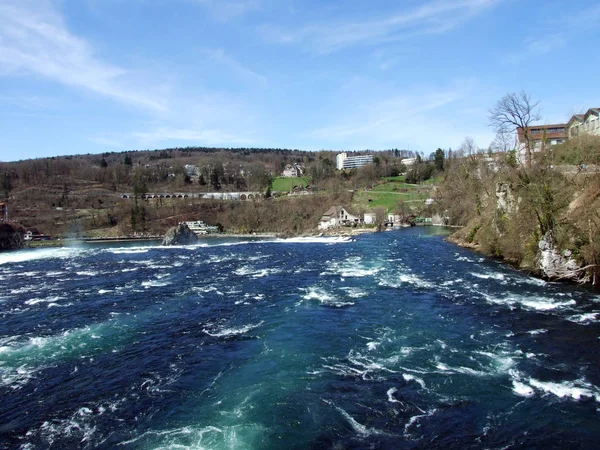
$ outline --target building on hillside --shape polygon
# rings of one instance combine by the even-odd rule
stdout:
[[[359,217],[349,213],[343,206],[333,206],[326,211],[322,216],[318,225],[318,229],[322,230],[344,226],[356,225],[362,222]]]
[[[283,171],[281,176],[290,178],[303,176],[302,175],[303,172],[301,167],[296,164],[292,164],[294,165],[287,165],[285,169]]]
[[[211,226],[202,221],[185,221],[184,224],[193,232],[197,235],[203,235],[210,234],[219,233],[219,228],[215,226]]]
[[[414,165],[417,161],[417,158],[415,157],[411,157],[413,158],[405,158],[401,160],[401,164],[405,165],[406,166],[410,166]]]
[[[336,166],[337,170],[356,168],[358,168],[370,163],[373,162],[373,155],[368,155],[348,156],[346,152],[336,155]]]
[[[367,211],[369,212],[365,212],[363,218],[364,224],[375,224],[377,220],[377,216],[375,212],[373,211]]]
[[[548,125],[538,125],[527,127],[528,133],[521,127],[517,128],[517,156],[520,163],[527,164],[527,139],[529,139],[529,143],[532,154],[545,151],[548,148],[566,141],[568,137],[567,124],[552,124]]]
[[[600,135],[600,108],[591,108],[584,114],[574,114],[567,125],[568,129],[568,137],[573,138],[583,134]]]
[[[189,164],[187,164],[184,166],[188,176],[193,177],[197,176],[199,175],[199,171],[197,166]]]

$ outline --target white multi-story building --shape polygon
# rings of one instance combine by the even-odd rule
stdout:
[[[362,167],[364,165],[373,162],[373,155],[368,155],[350,156],[349,158],[346,152],[336,155],[336,166],[337,170],[356,168]]]

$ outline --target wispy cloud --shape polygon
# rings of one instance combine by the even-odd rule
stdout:
[[[347,108],[348,113],[340,117],[334,122],[307,132],[305,136],[327,143],[339,143],[353,149],[370,148],[408,147],[426,150],[430,147],[434,149],[441,145],[458,145],[467,133],[476,135],[484,141],[492,134],[486,129],[484,122],[479,129],[459,127],[453,119],[453,112],[465,106],[461,105],[473,95],[473,86],[477,82],[470,80],[465,80],[445,89],[433,88],[411,88],[411,94],[396,94],[387,99],[375,99]],[[439,136],[444,136],[444,141],[439,143]]]
[[[509,53],[505,59],[508,63],[519,63],[560,50],[569,46],[570,42],[579,38],[585,38],[584,32],[592,29],[595,30],[600,24],[600,5],[595,5],[587,8],[581,9],[570,15],[561,15],[560,21],[553,19],[547,22],[545,27],[542,31],[538,31],[536,35],[531,35],[524,40],[519,51]]]
[[[569,37],[563,32],[557,33],[548,33],[536,38],[530,37],[524,41],[519,51],[512,52],[505,56],[504,60],[510,64],[518,64],[553,52],[566,47],[569,40]]]
[[[331,53],[353,45],[364,44],[372,45],[384,42],[395,41],[418,35],[441,33],[451,29],[498,3],[501,0],[438,0],[428,2],[409,10],[402,11],[387,17],[360,21],[345,20],[330,21],[326,24],[312,24],[296,30],[285,30],[281,28],[267,27],[262,28],[263,33],[270,39],[282,44],[304,43],[321,53]]]
[[[57,82],[67,86],[93,92],[121,103],[157,112],[166,111],[167,107],[165,100],[140,89],[134,83],[127,83],[128,70],[103,61],[95,55],[92,46],[84,40],[70,33],[60,15],[54,8],[52,3],[46,0],[12,2],[8,0],[0,0],[0,74],[18,74],[23,73],[34,74]]]
[[[222,65],[227,69],[246,79],[250,80],[264,86],[268,84],[268,81],[266,77],[248,68],[230,56],[222,49],[216,49],[214,50],[205,50],[203,53],[212,61]]]

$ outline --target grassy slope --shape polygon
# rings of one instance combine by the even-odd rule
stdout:
[[[282,177],[278,177],[273,180],[272,190],[275,192],[288,192],[295,186],[300,186],[306,187],[310,181],[309,177],[294,177],[290,178]]]
[[[398,209],[399,204],[403,202],[415,205],[419,207],[423,205],[424,201],[429,195],[430,187],[415,185],[404,183],[404,177],[401,176],[397,177],[389,177],[383,178],[381,183],[375,186],[371,190],[367,191],[362,190],[355,193],[352,206],[356,209],[361,209],[383,207],[390,211]]]

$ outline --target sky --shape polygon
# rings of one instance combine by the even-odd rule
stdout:
[[[320,150],[410,149],[428,155],[439,147],[457,149],[467,136],[486,149],[494,137],[487,113],[505,93],[524,91],[540,102],[541,123],[567,122],[571,115],[600,105],[599,59],[600,2],[569,2],[560,0],[71,0],[0,0],[0,161],[75,154],[194,146],[284,148]]]

